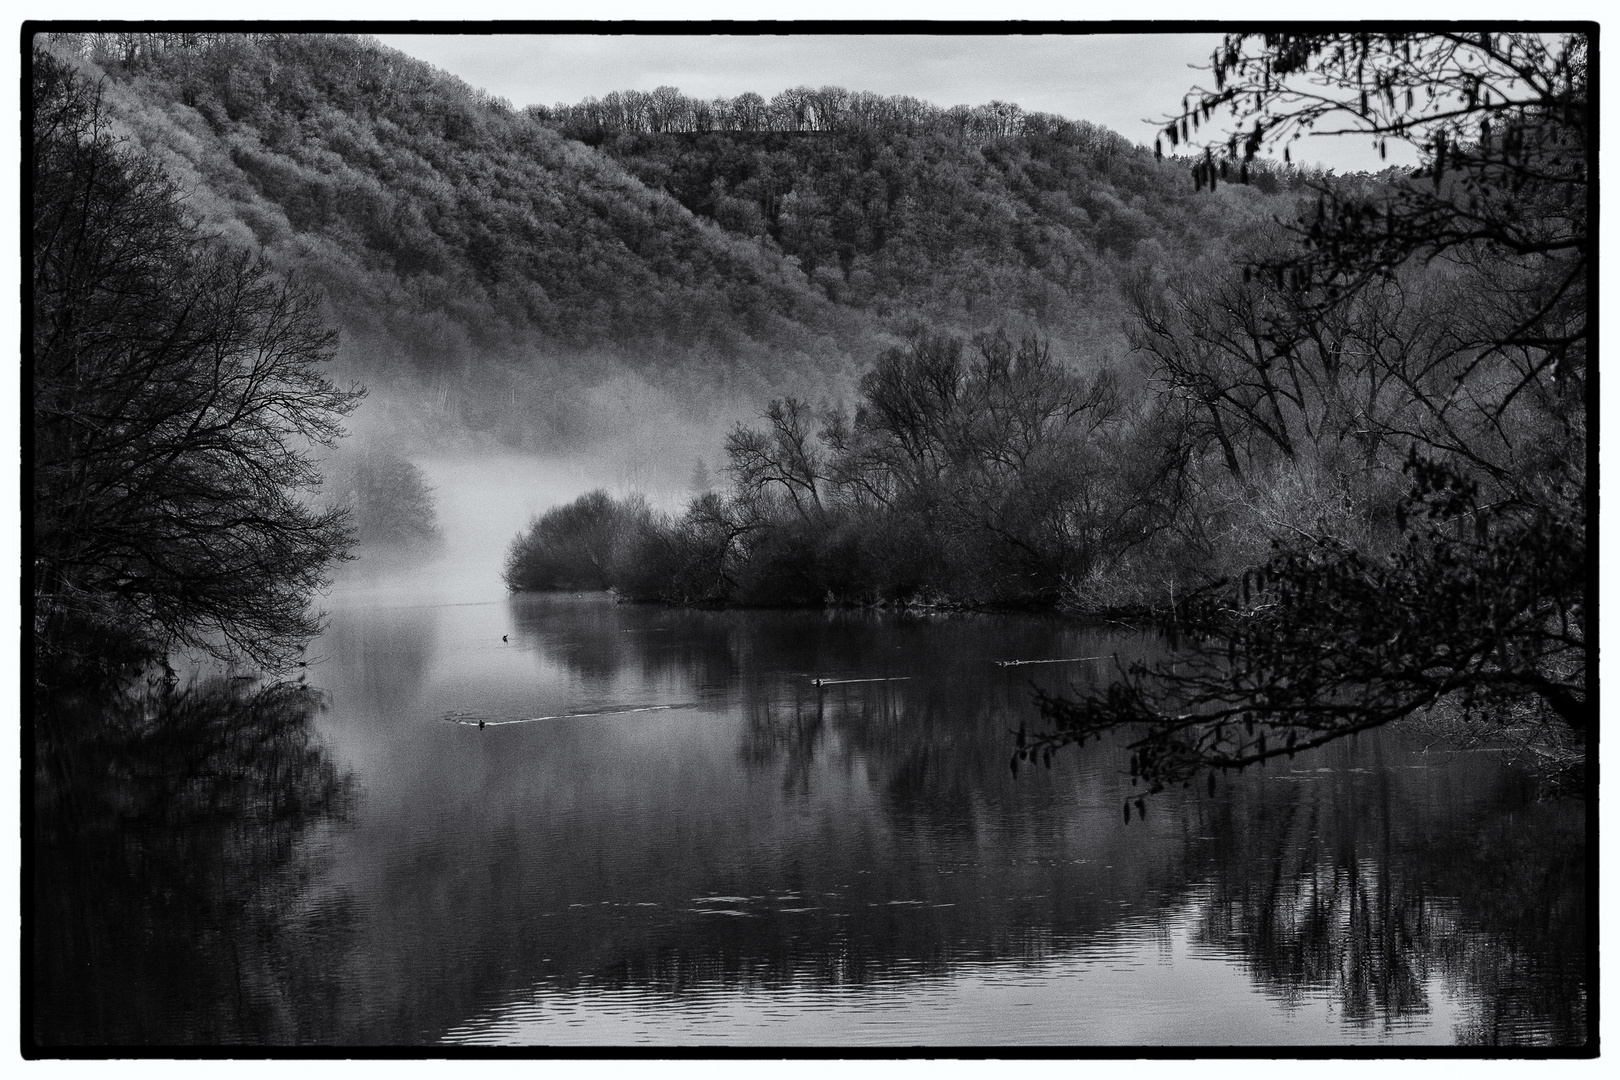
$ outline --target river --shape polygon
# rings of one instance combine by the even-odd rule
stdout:
[[[1539,795],[1534,778],[1496,753],[1450,751],[1402,730],[1368,734],[1218,786],[1150,797],[1145,819],[1121,811],[1132,789],[1117,745],[1065,751],[1050,769],[1008,768],[1014,728],[1035,722],[1029,691],[1108,677],[1113,665],[1163,648],[1148,636],[1039,616],[683,610],[616,604],[604,594],[506,596],[498,579],[500,548],[528,514],[597,482],[584,468],[428,462],[450,532],[444,560],[398,571],[355,567],[324,600],[330,620],[305,676],[321,693],[309,751],[344,778],[344,797],[292,814],[285,798],[254,801],[260,812],[175,828],[65,828],[38,849],[35,1030],[43,1043],[864,1046],[1565,1044],[1585,1038],[1587,986],[1585,805]]]

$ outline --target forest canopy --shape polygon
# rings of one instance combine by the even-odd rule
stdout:
[[[594,386],[623,375],[662,387],[676,404],[702,413],[720,388],[753,409],[775,396],[854,392],[856,378],[921,318],[939,333],[1041,335],[1066,356],[1088,363],[1125,356],[1123,280],[1171,253],[1219,253],[1232,237],[1290,211],[1302,177],[1294,169],[1257,170],[1255,185],[1197,199],[1184,164],[1165,161],[1103,129],[1002,104],[945,112],[912,100],[830,89],[759,104],[757,120],[704,130],[696,122],[655,120],[637,96],[621,93],[621,119],[581,106],[518,110],[416,60],[365,39],[322,34],[51,34],[45,46],[107,81],[105,97],[117,124],[193,191],[192,208],[210,227],[259,245],[273,265],[318,285],[343,340],[336,361],[425,435],[544,446],[548,431],[576,438],[575,414]],[[661,105],[685,115],[691,104],[677,92]],[[781,121],[789,98],[804,118]]]

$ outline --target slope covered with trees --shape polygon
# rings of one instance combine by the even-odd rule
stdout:
[[[187,207],[206,227],[259,247],[273,264],[319,285],[342,337],[338,363],[373,389],[373,409],[403,402],[409,423],[528,445],[580,433],[580,404],[613,378],[654,385],[674,403],[712,412],[718,391],[739,409],[784,392],[812,398],[852,392],[857,374],[922,320],[935,332],[1041,334],[1065,362],[1093,368],[1125,357],[1123,282],[1135,267],[1223,248],[1228,239],[1290,208],[1298,174],[1258,172],[1253,187],[1224,186],[1216,199],[1193,198],[1185,170],[1094,126],[996,104],[955,110],[830,88],[701,105],[667,90],[575,106],[518,110],[424,64],[359,37],[266,34],[54,34],[46,45],[106,81],[103,92],[121,131],[154,153],[189,192]],[[734,118],[717,127],[696,120],[699,105]]]
[[[207,227],[260,247],[275,265],[299,272],[324,291],[333,320],[344,333],[340,362],[378,390],[403,384],[436,411],[444,425],[523,432],[514,421],[543,419],[557,393],[626,368],[712,385],[729,376],[806,368],[834,372],[847,363],[853,325],[779,253],[729,235],[637,181],[607,159],[422,63],[359,39],[336,35],[65,35],[49,46],[80,61],[90,77],[106,76],[105,97],[123,132],[156,154],[190,192],[188,208]]]
[[[1002,103],[945,109],[907,97],[885,97],[833,87],[788,89],[767,102],[756,94],[700,102],[666,86],[650,93],[626,92],[576,104],[528,110],[565,134],[597,147],[654,189],[666,191],[692,211],[739,235],[769,238],[833,299],[869,312],[921,314],[936,328],[967,334],[986,330],[1037,331],[1067,347],[1119,354],[1120,281],[1131,267],[1220,249],[1231,235],[1263,221],[1282,204],[1267,196],[1300,183],[1301,175],[1257,166],[1252,187],[1228,189],[1219,199],[1198,199],[1183,168],[1169,165],[1107,129]]]

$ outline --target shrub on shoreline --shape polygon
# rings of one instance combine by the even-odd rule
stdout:
[[[652,513],[644,498],[636,494],[619,501],[600,488],[534,518],[526,531],[515,538],[510,548],[503,576],[511,591],[593,590],[614,587],[627,572],[631,558],[652,523]]]

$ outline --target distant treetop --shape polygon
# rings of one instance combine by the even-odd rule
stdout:
[[[1023,135],[1061,135],[1123,147],[1129,144],[1120,136],[1086,122],[1038,112],[1026,112],[1018,104],[998,101],[976,106],[959,105],[946,109],[909,96],[889,96],[828,86],[817,89],[801,86],[784,90],[768,101],[755,93],[704,100],[687,97],[676,88],[663,85],[650,92],[632,90],[612,92],[600,99],[589,97],[579,103],[529,107],[530,114],[562,128],[569,136],[586,140],[627,133],[779,132],[826,133],[863,132],[946,135],[972,143]]]

